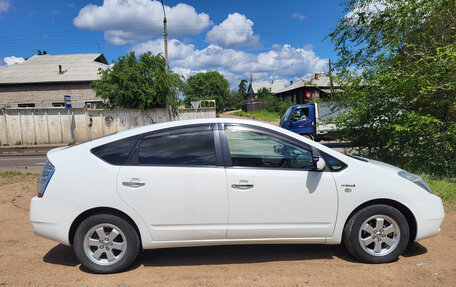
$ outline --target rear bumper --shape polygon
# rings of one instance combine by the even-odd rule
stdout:
[[[34,233],[40,236],[56,241],[65,245],[70,245],[69,234],[71,225],[81,209],[77,204],[69,200],[54,197],[46,195],[42,198],[35,197],[31,199],[30,210],[30,219]]]

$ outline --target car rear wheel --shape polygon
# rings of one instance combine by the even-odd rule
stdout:
[[[74,251],[81,264],[92,272],[97,273],[110,273],[119,272],[129,267],[135,259],[139,250],[139,237],[136,231],[129,222],[120,217],[108,214],[99,214],[90,217],[83,221],[77,229],[74,238]]]
[[[382,263],[391,262],[397,259],[407,247],[410,234],[408,222],[401,212],[393,207],[386,205],[372,205],[361,210],[351,217],[347,223],[344,230],[344,242],[350,253],[362,262],[373,263]]]

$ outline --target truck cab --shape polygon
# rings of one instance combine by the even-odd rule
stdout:
[[[301,105],[297,105],[289,107],[283,116],[280,123],[281,127],[301,135],[304,135],[312,139],[314,139],[316,135],[316,104],[305,104]]]

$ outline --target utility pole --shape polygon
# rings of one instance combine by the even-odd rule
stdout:
[[[330,84],[331,94],[331,98],[335,97],[334,96],[334,88],[333,84],[332,73],[331,61],[329,58],[329,70]]]
[[[167,35],[168,37],[167,30],[167,21],[166,16],[165,9],[164,5],[163,0],[161,0],[161,2],[163,10],[164,18],[163,22],[164,28],[164,48],[165,68],[165,73],[168,73],[168,58],[167,39]],[[173,116],[170,105],[169,104],[169,99],[167,94],[165,101],[166,110],[168,111],[168,115],[171,122],[173,120]]]
[[[167,42],[167,22],[165,10],[163,2],[163,0],[161,0],[163,10],[164,18],[163,22],[164,28],[164,48],[165,66],[167,72],[168,66],[168,59]]]

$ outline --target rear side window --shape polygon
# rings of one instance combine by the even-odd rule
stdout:
[[[141,165],[166,165],[189,166],[216,166],[216,156],[213,133],[209,128],[205,130],[179,130],[165,134],[147,137],[142,140],[138,148],[138,163]]]
[[[130,154],[130,153],[134,147],[141,135],[137,135],[135,136],[126,138],[96,147],[90,150],[92,153],[101,159],[113,165],[124,165]]]

